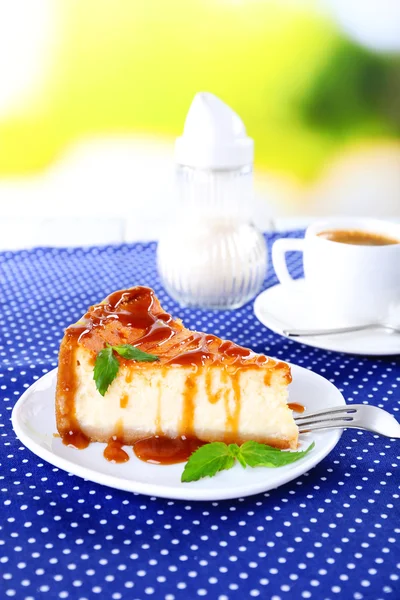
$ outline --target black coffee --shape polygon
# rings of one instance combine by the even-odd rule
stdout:
[[[382,246],[386,245],[399,244],[400,240],[381,234],[358,230],[327,230],[318,234],[318,236],[328,240],[346,244],[368,246]]]

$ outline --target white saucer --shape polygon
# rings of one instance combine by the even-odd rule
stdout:
[[[20,398],[13,409],[12,422],[16,434],[22,443],[39,457],[57,467],[91,481],[122,490],[167,498],[187,500],[206,500],[213,501],[247,496],[276,488],[298,477],[319,463],[338,443],[342,430],[334,430],[300,435],[300,448],[305,449],[313,440],[316,446],[308,455],[293,464],[277,468],[243,468],[237,464],[230,470],[219,473],[214,477],[191,483],[181,483],[180,478],[185,464],[161,466],[143,462],[136,458],[131,448],[125,448],[131,459],[122,464],[109,463],[102,455],[106,444],[94,443],[82,451],[63,445],[61,439],[53,436],[56,431],[54,404],[57,370],[55,369],[34,383]],[[322,377],[306,369],[291,364],[293,381],[290,387],[290,401],[302,404],[310,411],[325,407],[345,405],[344,398],[334,385]]]
[[[297,329],[305,329],[310,328],[317,329],[321,326],[315,322],[306,293],[304,279],[298,279],[287,285],[278,284],[262,292],[255,300],[254,309],[255,314],[261,323],[273,331],[285,337],[283,330],[292,328]],[[347,353],[370,356],[387,356],[400,354],[400,335],[389,333],[383,330],[377,329],[341,334],[329,335],[314,337],[294,337],[289,339],[314,347]]]

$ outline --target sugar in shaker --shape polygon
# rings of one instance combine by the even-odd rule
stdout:
[[[201,92],[196,95],[190,107],[185,123],[183,135],[176,140],[175,148],[177,197],[175,211],[170,211],[173,216],[158,244],[157,260],[160,277],[168,293],[181,305],[214,309],[225,309],[241,307],[259,292],[266,274],[267,262],[267,250],[264,238],[253,224],[253,194],[252,185],[254,142],[247,134],[243,122],[233,110],[212,93]]]

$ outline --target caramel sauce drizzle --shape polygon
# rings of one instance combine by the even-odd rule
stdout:
[[[176,438],[170,438],[162,436],[154,436],[136,442],[133,446],[133,450],[137,457],[142,460],[153,464],[164,465],[174,464],[187,461],[191,454],[201,446],[206,443],[194,437],[181,436]]]
[[[301,404],[294,402],[290,403],[287,404],[288,408],[295,412],[299,413],[303,413],[305,410],[305,406]]]
[[[129,397],[127,393],[125,393],[121,396],[120,401],[120,407],[124,409],[125,408],[127,407],[129,401]]]
[[[156,434],[157,436],[162,435],[161,422],[161,405],[162,389],[161,382],[159,379],[157,386],[158,390],[157,407],[156,419],[155,424]]]
[[[229,410],[229,399],[226,403],[226,413],[227,417],[226,422],[226,439],[233,440],[237,437],[241,405],[241,393],[240,386],[239,382],[240,372],[235,372],[231,378],[232,382],[232,386],[234,406],[233,410]]]
[[[104,450],[103,455],[108,461],[118,463],[123,463],[129,461],[129,456],[123,449],[124,430],[122,418],[115,423],[115,432],[108,442],[107,446]]]
[[[194,434],[194,416],[195,412],[194,401],[197,390],[197,382],[196,371],[187,376],[184,387],[182,413],[179,428],[181,435],[190,436]]]
[[[206,390],[210,403],[216,403],[223,400],[226,408],[226,426],[229,437],[237,437],[241,403],[239,379],[242,370],[259,366],[270,367],[270,372],[265,374],[265,384],[270,385],[270,374],[277,368],[285,369],[286,382],[290,383],[290,372],[286,364],[278,362],[210,334],[189,331],[162,309],[153,291],[149,288],[138,286],[130,289],[118,291],[108,296],[102,303],[92,306],[78,323],[67,328],[60,350],[56,403],[58,430],[64,443],[80,448],[86,447],[90,440],[80,428],[76,414],[75,399],[77,384],[75,373],[77,368],[76,353],[80,345],[91,352],[93,365],[97,354],[107,344],[114,345],[127,343],[157,355],[160,359],[154,363],[135,363],[135,369],[153,369],[193,367],[185,382],[184,396],[179,429],[186,439],[194,439],[194,401],[197,391],[197,378],[206,366]],[[121,436],[118,430],[112,437],[105,452],[109,460],[127,460],[127,453],[122,449],[123,429]],[[232,387],[223,385],[213,393],[212,365],[224,366],[221,371],[221,384],[226,383],[231,379]],[[130,368],[131,362],[117,357],[124,369],[125,382],[130,384],[135,371]],[[157,440],[164,439],[161,434],[161,382],[156,419]],[[120,408],[128,406],[128,395],[124,394],[120,399]],[[199,442],[183,442],[180,437],[179,447],[185,444],[190,446]],[[165,442],[155,442],[161,447]]]
[[[266,386],[270,386],[271,384],[271,379],[272,375],[271,371],[267,371],[264,376],[264,383]]]
[[[215,404],[221,399],[223,391],[222,387],[218,388],[216,392],[213,392],[212,387],[213,371],[210,369],[205,372],[205,385],[206,393],[208,400],[211,404]],[[225,370],[223,372],[225,375]]]
[[[104,450],[103,455],[105,459],[111,462],[119,463],[123,463],[129,461],[129,456],[126,451],[122,449],[123,443],[118,440],[111,439]]]

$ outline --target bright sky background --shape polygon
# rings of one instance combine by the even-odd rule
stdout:
[[[0,115],[17,111],[41,86],[51,64],[58,23],[56,11],[58,0],[5,0],[0,3]]]

